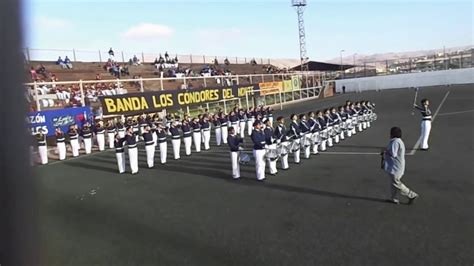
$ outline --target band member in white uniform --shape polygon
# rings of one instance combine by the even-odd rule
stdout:
[[[191,121],[191,126],[193,130],[193,140],[196,152],[201,152],[201,125],[198,118],[194,118],[192,122]]]
[[[347,115],[347,121],[346,119],[347,127],[347,137],[351,137],[354,130],[353,121],[353,117],[355,113],[354,112],[350,107],[350,105],[346,105],[345,108],[345,112]]]
[[[235,180],[236,179],[240,178],[240,174],[239,155],[241,149],[242,149],[239,145],[243,143],[243,139],[235,134],[235,131],[233,127],[229,127],[229,135],[227,139],[227,143],[230,149],[231,162],[232,166],[232,176]]]
[[[98,121],[95,128],[95,132],[98,146],[99,151],[104,151],[105,149],[105,128],[103,127],[103,123],[102,121]]]
[[[239,119],[235,111],[231,111],[228,116],[229,122],[231,127],[232,126],[238,135],[239,132],[240,134],[239,125]]]
[[[90,154],[92,150],[92,132],[90,128],[90,124],[89,123],[85,123],[81,131],[81,135],[83,139],[84,143],[84,147],[85,151],[86,154]]]
[[[294,162],[297,164],[301,163],[300,162],[300,149],[301,133],[299,125],[297,121],[297,115],[293,113],[290,117],[291,121],[290,125],[289,136],[290,141],[295,143],[291,145],[293,150],[290,152],[293,152],[294,158]]]
[[[191,154],[192,140],[192,136],[193,134],[192,129],[187,119],[183,119],[181,127],[181,129],[183,132],[183,140],[185,148],[185,152],[186,156],[190,156]]]
[[[79,134],[77,129],[77,125],[71,125],[69,128],[68,132],[69,140],[71,147],[73,157],[75,157],[79,156],[80,145],[79,144]]]
[[[429,100],[427,99],[422,99],[421,102],[421,107],[415,104],[413,108],[420,110],[422,116],[421,127],[421,133],[420,137],[421,141],[421,150],[428,150],[429,148],[428,142],[431,129],[431,125],[432,115],[431,111],[429,108]]]
[[[57,127],[55,131],[55,135],[56,139],[57,147],[59,158],[59,160],[63,160],[66,159],[66,152],[65,139],[65,135],[61,129],[60,127]]]
[[[129,161],[130,166],[132,175],[133,174],[137,174],[138,172],[138,150],[137,146],[136,137],[134,134],[134,130],[133,127],[128,127],[126,133],[125,137],[124,139],[127,144],[128,149]]]
[[[214,128],[215,132],[216,145],[219,146],[221,146],[222,139],[222,135],[221,126],[218,115],[216,114],[211,117],[212,121],[212,124]]]
[[[248,134],[250,136],[252,132],[253,128],[253,124],[255,120],[256,116],[254,108],[252,108],[250,107],[246,113],[247,120],[247,124]]]
[[[174,159],[176,160],[180,159],[180,155],[181,139],[178,122],[174,121],[172,122],[171,123],[171,127],[169,128],[169,132],[171,136],[171,139],[173,150]]]
[[[337,109],[333,107],[330,112],[330,116],[332,120],[333,129],[334,131],[334,135],[333,140],[334,138],[334,143],[339,143],[340,138],[340,134],[337,129],[341,126],[340,125],[341,120],[336,110]]]
[[[265,165],[266,167],[265,158],[265,146],[266,144],[265,135],[262,129],[262,123],[258,120],[257,119],[254,123],[254,129],[251,135],[251,138],[254,145],[253,146],[253,155],[255,159],[256,163],[256,176],[258,181],[262,181],[265,180]]]
[[[38,147],[38,151],[41,163],[43,165],[48,163],[48,154],[47,147],[46,136],[44,133],[43,129],[39,129],[37,135],[36,133],[36,138]]]
[[[116,131],[117,131],[115,126],[112,121],[108,120],[110,121],[107,122],[106,129],[108,144],[109,148],[112,149],[114,148],[114,143]]]
[[[159,145],[160,155],[161,164],[166,164],[167,156],[167,137],[168,133],[165,126],[163,125],[159,125],[157,129],[158,145]]]
[[[328,147],[332,147],[333,145],[333,120],[331,116],[329,108],[324,111],[324,117],[326,122],[327,130],[327,145]]]
[[[354,103],[351,103],[350,105],[351,115],[352,125],[353,123],[352,131],[352,135],[358,134],[356,129],[357,129],[359,124],[358,123],[358,113],[355,107]]]
[[[219,117],[219,120],[221,128],[222,138],[222,142],[225,144],[227,144],[227,140],[228,132],[229,122],[227,116],[223,113],[221,113]]]
[[[340,106],[338,109],[338,114],[340,118],[341,122],[340,123],[341,128],[340,139],[343,140],[345,139],[345,135],[347,131],[347,127],[348,125],[347,123],[348,115],[345,111],[345,110],[344,106]]]
[[[310,128],[307,121],[306,120],[306,115],[301,113],[299,117],[300,121],[299,126],[301,133],[302,136],[301,141],[301,147],[303,147],[304,156],[305,160],[310,158],[311,138],[311,133]]]
[[[271,122],[268,118],[264,120],[265,127],[264,131],[266,143],[266,149],[276,150],[277,146],[276,142],[274,138],[274,130],[271,124]],[[276,167],[277,163],[278,157],[274,158],[267,158],[267,161],[269,165],[269,169],[270,175],[276,175],[278,172]]]
[[[114,144],[116,155],[117,162],[119,173],[121,174],[125,172],[126,162],[125,160],[124,147],[125,138],[120,138],[118,134],[116,134],[115,137]]]
[[[155,145],[151,131],[151,129],[149,125],[147,125],[143,127],[142,131],[142,135],[145,145],[145,146],[147,161],[148,168],[152,168],[155,166],[154,165]]]
[[[286,128],[284,124],[284,117],[281,116],[277,118],[277,122],[278,124],[275,130],[274,136],[276,140],[277,145],[282,145],[286,147],[288,147],[287,129]],[[288,158],[288,148],[282,148],[282,153],[280,158],[281,162],[281,167],[284,171],[289,169]]]
[[[117,132],[120,138],[124,138],[125,137],[126,129],[123,124],[123,123],[119,121],[116,126],[117,126]]]

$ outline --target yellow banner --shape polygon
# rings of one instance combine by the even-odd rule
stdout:
[[[283,83],[284,92],[291,92],[293,89],[293,85],[292,80],[284,80]]]
[[[269,82],[259,83],[260,91],[260,96],[262,96],[279,93],[279,92],[283,91],[283,82],[279,81],[281,82]]]

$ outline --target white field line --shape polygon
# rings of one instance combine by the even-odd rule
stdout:
[[[432,118],[432,121],[431,121],[433,124],[440,110],[447,98],[450,92],[449,90],[445,95]],[[409,155],[415,155],[415,154],[421,143],[421,138],[419,138],[415,144],[413,148],[410,153],[406,154]]]
[[[474,109],[470,110],[460,111],[455,112],[441,113],[437,116],[453,115],[466,113],[470,112],[474,112]]]

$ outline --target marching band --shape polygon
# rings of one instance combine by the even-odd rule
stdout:
[[[206,151],[210,149],[211,130],[214,132],[215,142],[219,147],[223,143],[228,145],[230,149],[232,168],[232,177],[236,179],[240,177],[240,168],[239,163],[244,163],[244,157],[248,158],[242,147],[246,133],[250,132],[250,136],[253,146],[253,155],[255,162],[257,180],[265,180],[266,165],[268,164],[268,174],[273,175],[278,174],[277,164],[280,159],[281,170],[289,170],[288,156],[292,153],[295,164],[299,164],[301,152],[306,160],[312,155],[316,155],[337,143],[365,129],[369,128],[372,121],[376,120],[375,105],[368,101],[363,101],[354,103],[347,101],[345,105],[317,111],[312,111],[299,115],[293,114],[289,117],[290,123],[287,128],[284,117],[280,116],[276,119],[276,125],[273,124],[273,109],[262,106],[245,109],[236,107],[227,115],[219,109],[216,114],[204,113],[192,118],[187,115],[182,119],[178,116],[168,115],[162,119],[157,115],[146,115],[110,120],[106,122],[105,127],[103,121],[97,121],[92,129],[87,121],[80,131],[76,125],[71,125],[67,133],[73,157],[78,156],[81,148],[80,139],[84,142],[82,146],[86,154],[91,154],[94,138],[99,151],[105,150],[106,146],[115,150],[119,173],[124,173],[126,168],[125,151],[127,150],[132,175],[138,173],[138,142],[143,141],[145,148],[148,168],[154,168],[155,150],[159,150],[161,164],[167,164],[167,143],[170,138],[175,161],[180,159],[181,144],[183,141],[185,156],[191,156],[193,144],[197,153],[201,152],[201,144]],[[66,136],[58,127],[55,132],[57,149],[60,161],[66,159]],[[41,130],[36,136],[41,163],[48,164],[46,137]]]

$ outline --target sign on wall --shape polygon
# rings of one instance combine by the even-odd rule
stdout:
[[[260,96],[262,96],[280,93],[282,90],[283,92],[283,82],[279,81],[280,82],[267,82],[259,83],[260,91]]]

